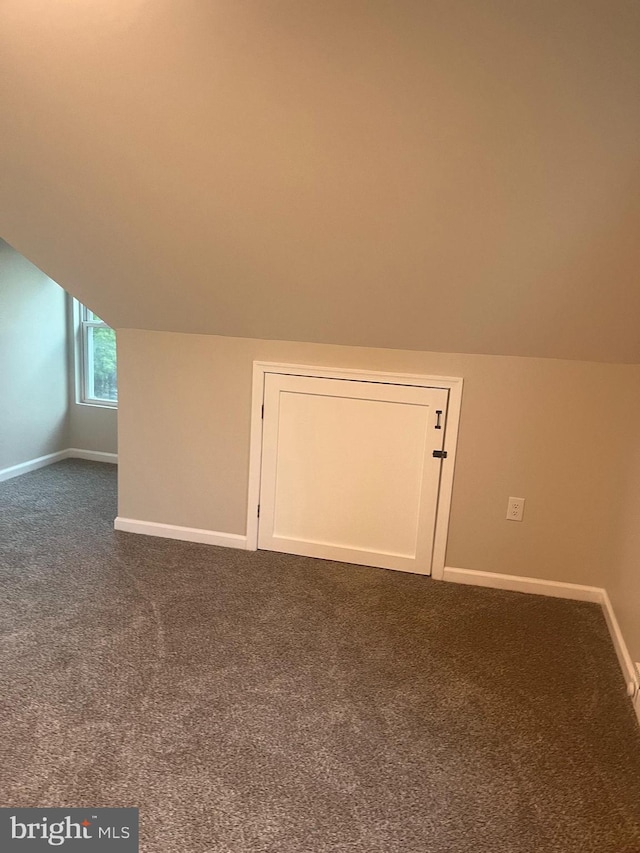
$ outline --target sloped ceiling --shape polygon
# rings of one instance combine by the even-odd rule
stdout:
[[[634,0],[237,0],[4,0],[0,6],[0,235],[113,326],[398,348],[556,357],[640,363],[640,5]]]

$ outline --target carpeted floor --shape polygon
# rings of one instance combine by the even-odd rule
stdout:
[[[423,577],[263,552],[248,553],[113,532],[116,472],[112,466],[70,460],[0,485],[0,806],[139,806],[144,853],[552,853],[640,853],[640,735],[599,607],[593,605],[435,582]]]

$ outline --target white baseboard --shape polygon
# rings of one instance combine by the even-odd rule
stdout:
[[[612,605],[607,592],[603,589],[602,607],[616,653],[623,673],[627,683],[629,695],[637,700],[640,686],[638,669],[635,666],[625,642]],[[636,701],[636,711],[640,708]]]
[[[61,451],[49,454],[12,466],[0,470],[0,482],[19,476],[49,465],[67,458],[67,450]]]
[[[69,448],[66,452],[66,458],[75,458],[108,463],[117,464],[118,460],[118,456],[116,453],[112,453],[88,450],[76,448]]]
[[[0,482],[16,477],[69,458],[76,458],[94,461],[117,464],[118,458],[117,454],[73,448],[69,448],[50,454],[49,454],[0,470]]]
[[[628,695],[632,698],[637,716],[640,724],[640,664],[635,666],[625,642],[608,595],[604,588],[518,576],[449,567],[445,567],[443,580],[451,582],[568,599],[597,603],[601,605],[619,663],[626,682]]]
[[[569,599],[602,603],[604,590],[597,587],[496,573],[456,568],[445,566],[443,580],[451,582],[501,589],[512,591]]]
[[[218,532],[204,529],[193,528],[161,523],[145,521],[120,517],[116,517],[113,528],[120,531],[179,540],[246,550],[247,546],[247,537],[243,535]]]

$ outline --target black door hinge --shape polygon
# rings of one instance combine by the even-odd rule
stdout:
[[[259,519],[260,515],[260,505],[258,505],[257,510],[257,516]]]
[[[264,405],[263,403],[261,410],[261,418],[264,419]]]
[[[437,458],[446,459],[447,457],[447,451],[441,450],[434,450],[433,453],[433,457]]]

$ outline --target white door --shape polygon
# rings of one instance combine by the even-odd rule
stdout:
[[[448,395],[447,389],[277,374],[265,374],[263,441],[258,548],[360,564],[430,574],[436,513],[442,459],[432,455],[442,450]]]

